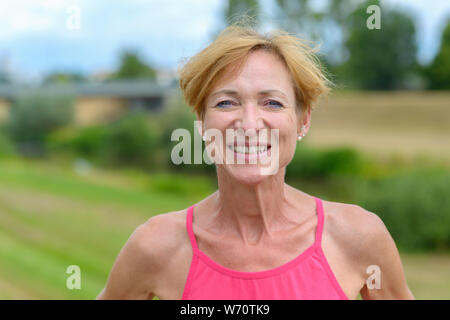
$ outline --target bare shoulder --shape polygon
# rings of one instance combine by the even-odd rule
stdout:
[[[133,241],[142,253],[150,255],[156,255],[158,258],[163,260],[166,256],[170,256],[179,246],[180,241],[184,240],[184,235],[182,231],[185,229],[186,210],[180,210],[156,215],[150,218],[136,229],[133,234]]]
[[[330,239],[335,242],[336,250],[346,258],[353,271],[362,279],[366,280],[370,274],[369,270],[378,270],[382,276],[383,282],[381,289],[375,290],[368,288],[364,280],[360,292],[363,299],[412,299],[413,297],[407,286],[402,264],[398,250],[394,241],[385,224],[378,215],[358,205],[324,201],[325,227]]]
[[[333,239],[345,244],[349,249],[354,250],[359,254],[366,251],[370,248],[374,249],[373,246],[382,242],[389,241],[392,239],[384,223],[377,214],[369,211],[359,205],[328,201],[323,201],[324,210],[326,225],[329,232]]]
[[[156,288],[159,286],[158,280],[166,269],[170,260],[180,248],[180,242],[184,240],[183,237],[184,220],[186,210],[172,212],[155,215],[136,228],[120,251],[116,259],[109,275],[107,283],[104,289],[97,298],[106,299],[145,299],[152,298]]]

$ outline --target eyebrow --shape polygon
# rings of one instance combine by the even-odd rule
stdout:
[[[234,96],[238,96],[239,95],[237,91],[228,89],[222,89],[224,90],[220,90],[211,94],[211,98],[212,97],[222,94],[226,94]],[[265,90],[258,92],[258,95],[267,95],[275,93],[280,95],[286,99],[287,99],[286,95],[281,91],[276,89],[267,89],[269,90]]]

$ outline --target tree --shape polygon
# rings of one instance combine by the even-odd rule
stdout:
[[[139,56],[138,52],[134,50],[126,50],[121,53],[119,69],[111,76],[111,79],[128,79],[145,78],[153,80],[157,79],[156,78],[156,70],[149,65],[146,64]]]
[[[228,25],[237,20],[241,18],[246,17],[251,18],[252,22],[257,26],[259,23],[260,15],[261,11],[259,1],[257,0],[228,0],[227,6],[225,7],[224,14],[225,19]]]
[[[375,4],[379,5],[378,1],[366,1],[357,8],[350,16],[348,20],[350,33],[344,44],[350,57],[343,67],[344,72],[349,84],[362,89],[386,90],[400,88],[404,85],[408,77],[416,72],[417,65],[416,58],[415,26],[412,19],[406,14],[383,6],[381,12],[381,29],[367,29],[366,24],[369,15],[366,11],[369,5]]]
[[[74,111],[74,96],[68,95],[56,94],[38,90],[25,93],[16,98],[11,107],[10,117],[7,124],[6,128],[9,135],[18,147],[19,152],[25,155],[40,155],[45,153],[45,140],[48,134],[57,129],[69,124],[73,121]]]
[[[223,20],[217,27],[217,29],[210,31],[209,37],[213,42],[222,31],[223,31],[224,27],[228,26],[232,24],[249,25],[254,27],[258,27],[260,22],[261,6],[260,8],[259,0],[227,0],[222,12],[222,16]]]
[[[450,19],[446,25],[443,31],[441,41],[441,45],[439,50],[431,65],[425,68],[425,75],[429,82],[429,89],[450,89]]]
[[[327,0],[321,1],[321,7],[317,6],[318,1],[306,0],[276,0],[278,8],[276,15],[279,27],[299,36],[302,38],[324,44],[323,51],[327,53],[326,62],[332,65],[340,63],[342,59],[343,39],[345,39],[348,33],[346,21],[348,17],[361,1],[359,0]]]
[[[277,18],[280,27],[303,38],[315,41],[321,45],[319,57],[340,86],[343,81],[345,85],[365,89],[392,89],[408,85],[408,83],[419,71],[416,56],[415,29],[413,20],[406,14],[384,6],[381,10],[381,30],[367,28],[366,23],[370,15],[366,10],[371,5],[377,5],[381,7],[380,1],[370,0],[323,0],[318,6],[318,1],[306,0],[276,0],[279,10]]]

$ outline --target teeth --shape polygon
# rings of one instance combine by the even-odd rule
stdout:
[[[245,146],[232,146],[232,148],[236,153],[249,154],[263,153],[264,152],[267,150],[267,146],[249,146],[251,147]]]

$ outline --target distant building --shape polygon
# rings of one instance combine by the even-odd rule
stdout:
[[[0,122],[7,121],[9,112],[13,101],[20,95],[31,91],[37,89],[42,92],[61,94],[71,94],[75,96],[75,122],[81,125],[88,125],[98,123],[107,122],[117,118],[123,114],[131,110],[144,110],[150,112],[157,112],[162,108],[166,99],[176,88],[173,82],[166,85],[162,85],[157,83],[144,81],[116,81],[111,82],[64,84],[55,84],[38,87],[30,87],[18,86],[11,84],[0,84]]]

